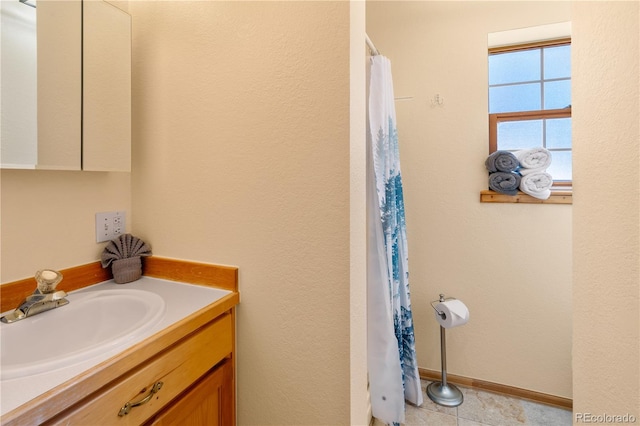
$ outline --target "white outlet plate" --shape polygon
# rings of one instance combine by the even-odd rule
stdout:
[[[114,212],[104,212],[96,213],[96,240],[98,243],[112,240],[125,233],[125,224],[126,212],[122,211],[118,211]]]

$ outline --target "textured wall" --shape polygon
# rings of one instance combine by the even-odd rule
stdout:
[[[238,424],[349,424],[349,218],[349,2],[131,2],[133,21],[134,150],[133,181],[134,230],[152,243],[155,255],[237,265],[240,272],[241,305],[238,310]]]
[[[572,59],[576,77],[573,84],[575,157],[574,222],[574,273],[573,290],[574,312],[573,350],[574,386],[574,411],[576,415],[584,413],[618,415],[632,414],[640,420],[640,362],[639,307],[640,285],[639,255],[640,193],[639,157],[640,124],[639,61],[640,15],[638,2],[575,2],[572,10],[575,42]]]
[[[62,269],[95,261],[99,258],[105,244],[95,242],[95,212],[121,210],[127,211],[127,228],[131,230],[131,185],[129,173],[117,173],[17,170],[2,170],[0,174],[1,242],[0,282],[4,283],[33,276],[37,270],[44,268]]]
[[[571,370],[571,205],[481,204],[478,193],[487,187],[487,174],[483,163],[488,154],[487,83],[487,33],[570,20],[570,4],[566,2],[500,2],[501,8],[490,2],[371,2],[367,4],[367,31],[380,51],[391,59],[396,97],[413,97],[396,102],[400,148],[403,171],[409,247],[409,266],[419,367],[440,370],[439,329],[429,303],[441,293],[461,299],[470,307],[470,323],[447,332],[447,360],[450,373],[571,398],[572,385]],[[442,106],[433,106],[430,101],[437,93],[445,100]]]

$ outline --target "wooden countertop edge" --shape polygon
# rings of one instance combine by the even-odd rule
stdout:
[[[195,262],[154,256],[143,258],[143,274],[151,277],[195,284],[215,287],[238,292],[238,268],[236,267]],[[102,268],[101,263],[97,261],[91,263],[61,270],[63,279],[56,289],[68,292],[109,280],[113,278],[110,268]],[[36,289],[36,280],[32,277],[0,285],[0,312],[5,312],[17,307],[25,297],[31,294]]]
[[[60,270],[63,276],[63,280],[58,285],[56,289],[68,292],[105,281],[112,279],[111,269],[103,269],[99,261],[87,264]],[[0,285],[0,312],[6,312],[16,308],[26,296],[30,295],[36,288],[37,284],[34,277],[30,277],[16,281],[7,283]]]
[[[229,294],[139,343],[108,359],[88,370],[61,384],[26,403],[3,415],[1,421],[2,426],[17,426],[27,424],[39,424],[63,411],[69,407],[69,398],[78,395],[74,398],[74,403],[83,399],[98,391],[120,377],[125,372],[137,366],[168,348],[205,324],[235,307],[240,301],[240,294],[236,290]],[[194,262],[187,262],[186,269],[190,270],[195,266],[199,269],[206,269],[217,265],[198,264]],[[174,265],[183,261],[162,258],[160,264]],[[236,282],[234,286],[237,290],[237,267],[235,270]],[[171,272],[163,275],[169,275],[173,276]],[[183,270],[178,265],[177,270]],[[234,267],[224,267],[232,270]],[[228,270],[223,274],[229,274]],[[213,287],[220,287],[208,284]]]
[[[201,285],[206,285],[233,291],[238,291],[238,268],[233,266],[217,265],[191,261],[174,259],[155,256],[151,256],[143,259],[143,274],[152,277]]]

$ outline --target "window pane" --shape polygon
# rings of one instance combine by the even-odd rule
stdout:
[[[566,148],[571,149],[572,145],[572,141],[571,118],[562,118],[558,119],[546,119],[546,148],[551,149]]]
[[[544,84],[544,109],[561,109],[571,105],[571,80],[560,80],[562,81],[546,82]]]
[[[562,180],[572,180],[572,156],[571,151],[551,151],[552,155],[552,160],[551,164],[547,170],[548,173],[552,176],[555,181]]]
[[[506,121],[498,124],[498,150],[511,150],[528,149],[542,146],[542,130],[543,132],[542,120],[525,120],[521,121]]]
[[[571,58],[570,45],[565,46],[560,46],[544,49],[544,79],[569,78],[571,77]]]
[[[540,71],[540,49],[530,50],[489,55],[489,85],[504,84],[536,80],[541,80]]]
[[[530,49],[489,55],[489,114],[557,109],[564,109],[571,106],[571,45],[564,45]],[[533,120],[521,119],[511,122],[505,115],[497,125],[497,149],[514,151],[544,146],[552,152],[553,160],[548,171],[556,181],[572,181],[572,118],[540,118]]]
[[[541,110],[540,87],[539,83],[527,84],[507,86],[493,87],[489,89],[489,113],[508,112],[514,112],[536,110]]]

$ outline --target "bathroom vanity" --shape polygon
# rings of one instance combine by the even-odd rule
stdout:
[[[58,287],[66,291],[77,290],[69,294],[70,305],[93,292],[120,291],[125,288],[140,292],[156,292],[167,302],[161,320],[134,338],[113,348],[109,347],[81,362],[24,377],[10,377],[2,380],[2,413],[1,422],[3,426],[32,424],[107,425],[119,424],[134,425],[167,425],[174,424],[235,425],[235,307],[239,301],[237,285],[237,268],[152,257],[145,259],[143,278],[123,286],[106,279],[98,263],[62,271],[64,278]],[[4,296],[15,299],[17,294],[32,292],[33,279],[3,285],[2,311],[6,311],[8,302]],[[15,324],[2,324],[10,328]]]

